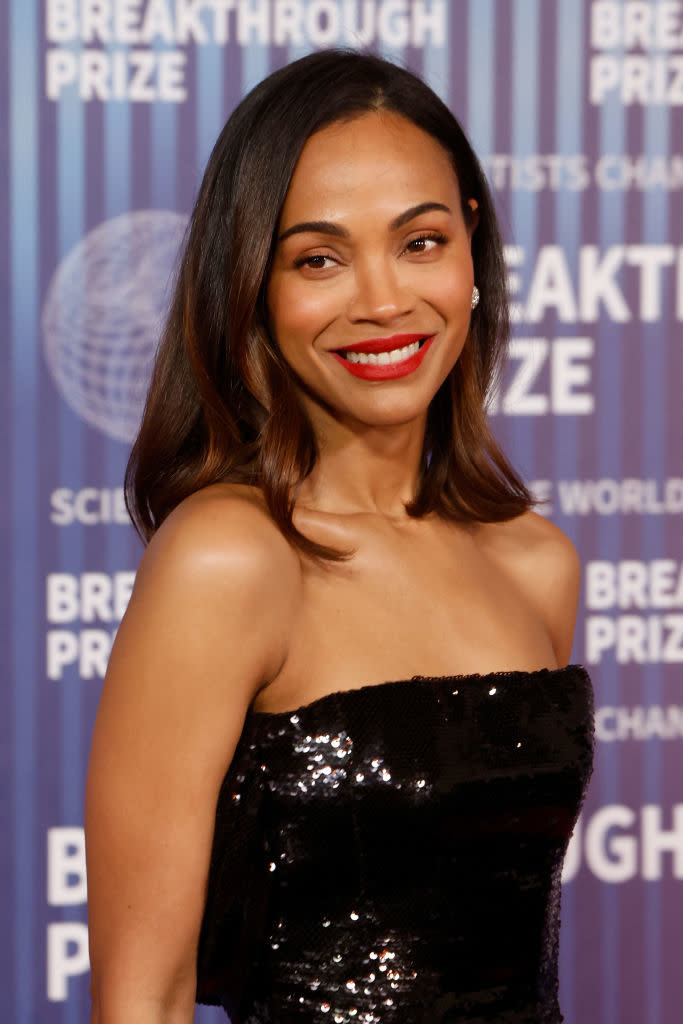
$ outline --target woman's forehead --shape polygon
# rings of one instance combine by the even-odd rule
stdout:
[[[297,215],[300,208],[341,204],[352,196],[360,201],[365,195],[370,202],[384,196],[406,202],[428,193],[434,199],[437,192],[455,202],[459,200],[458,183],[450,155],[439,142],[411,121],[392,111],[380,110],[329,125],[312,135],[304,145],[291,180],[283,210],[283,216]]]

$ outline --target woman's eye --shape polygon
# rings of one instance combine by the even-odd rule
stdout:
[[[327,269],[334,264],[334,260],[330,256],[323,254],[315,254],[307,256],[303,256],[295,261],[295,267],[308,267],[315,270],[320,270]]]
[[[445,236],[436,234],[438,235],[424,235],[413,239],[409,241],[406,247],[406,252],[417,253],[421,253],[431,251],[438,245],[444,244],[446,240]]]

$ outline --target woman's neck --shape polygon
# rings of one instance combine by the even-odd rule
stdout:
[[[297,498],[297,507],[342,515],[377,514],[392,518],[405,518],[405,505],[414,498],[423,456],[424,421],[387,427],[350,427],[335,422],[332,429],[317,430],[319,455],[311,474],[304,482]]]

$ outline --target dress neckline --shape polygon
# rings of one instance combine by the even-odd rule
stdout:
[[[577,674],[588,680],[588,674],[583,665],[572,663],[562,667],[527,670],[511,670],[432,676],[417,675],[404,679],[391,680],[366,684],[356,687],[332,691],[292,708],[279,711],[256,710],[250,706],[246,718],[261,719],[277,719],[290,718],[306,712],[330,701],[345,700],[356,694],[366,694],[370,690],[385,691],[389,688],[427,684],[479,684],[495,680],[516,680],[520,682],[538,679],[561,678],[568,674]]]

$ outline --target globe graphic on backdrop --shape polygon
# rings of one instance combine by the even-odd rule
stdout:
[[[171,211],[144,210],[128,213],[101,224],[73,248],[57,268],[49,286],[42,317],[46,361],[60,393],[72,409],[87,422],[118,441],[129,442],[135,437],[140,421],[155,351],[168,304],[179,247],[187,224],[187,216]]]

